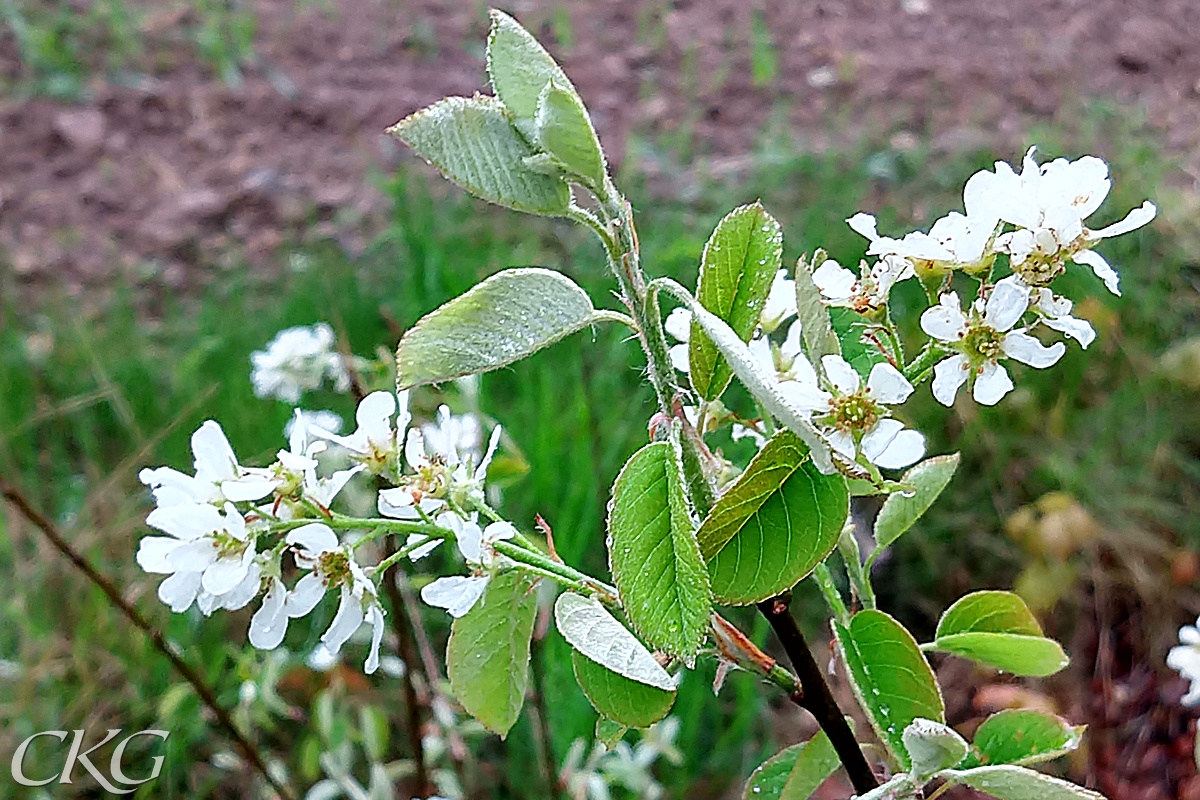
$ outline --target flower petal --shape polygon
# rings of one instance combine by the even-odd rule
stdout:
[[[263,650],[272,650],[280,645],[286,633],[288,622],[288,616],[285,610],[286,588],[280,579],[273,578],[259,608],[252,617],[249,629],[249,641],[255,648]]]
[[[245,502],[258,500],[270,494],[282,483],[275,479],[259,475],[246,475],[234,480],[225,480],[220,483],[221,494],[228,500],[234,502]]]
[[[291,618],[300,618],[310,613],[325,595],[326,587],[322,578],[317,572],[311,572],[300,579],[292,590],[288,592],[284,600],[285,613]]]
[[[184,540],[194,539],[224,528],[225,520],[217,508],[208,504],[190,503],[155,508],[147,517],[146,522],[149,526],[170,534]]]
[[[322,635],[321,640],[326,646],[330,653],[334,655],[338,654],[345,643],[361,625],[364,619],[364,613],[361,600],[352,593],[348,587],[343,586],[339,606],[334,618],[326,632]]]
[[[976,401],[984,405],[994,405],[1013,388],[1013,384],[1006,370],[1003,366],[993,362],[985,363],[982,371],[976,378],[973,389],[973,396]]]
[[[886,469],[899,469],[912,465],[922,458],[925,452],[925,440],[922,434],[914,430],[904,430],[898,433],[882,454],[872,460],[878,467]]]
[[[868,239],[873,241],[879,238],[877,231],[877,224],[874,216],[860,212],[845,220],[851,229]]]
[[[948,407],[952,405],[959,389],[967,381],[969,371],[968,360],[964,355],[958,354],[947,358],[935,365],[932,386],[932,394],[939,402]]]
[[[440,578],[422,588],[420,595],[423,601],[432,606],[445,609],[455,618],[462,617],[472,608],[485,591],[488,581],[488,577],[470,576],[449,576]]]
[[[670,347],[668,353],[672,366],[677,370],[684,373],[689,373],[690,369],[689,358],[689,344],[675,344]]]
[[[849,460],[854,460],[857,451],[853,436],[850,432],[834,429],[827,434],[826,438],[831,448]]]
[[[261,588],[262,570],[258,563],[250,561],[245,575],[238,585],[220,596],[219,607],[230,611],[237,611],[249,604],[258,594]],[[252,550],[247,551],[253,559]]]
[[[852,295],[854,286],[858,279],[853,272],[843,267],[836,261],[832,259],[827,259],[812,274],[812,280],[825,298],[832,301],[848,301]]]
[[[192,435],[191,442],[197,479],[214,483],[237,478],[237,461],[232,449],[220,425],[213,420],[206,420]]]
[[[882,362],[874,365],[868,377],[867,386],[869,395],[878,402],[890,405],[903,404],[913,392],[914,388],[898,369],[888,362]]]
[[[895,438],[904,428],[903,423],[898,420],[890,418],[886,418],[881,420],[863,436],[861,444],[863,454],[873,463],[889,446]]]
[[[168,574],[175,571],[169,560],[170,553],[183,544],[182,540],[172,537],[148,536],[141,539],[136,557],[136,561],[141,568],[149,573]]]
[[[380,658],[379,652],[384,632],[384,613],[378,604],[372,604],[367,611],[367,619],[372,626],[372,638],[370,650],[364,666],[365,674],[373,674],[379,667]]]
[[[339,541],[333,530],[323,523],[309,523],[288,533],[285,540],[288,545],[298,546],[310,554],[315,555],[334,550],[338,547]]]
[[[409,553],[409,559],[415,562],[427,556],[431,553],[441,544],[443,540],[438,538],[430,538],[425,543],[418,546]],[[411,546],[417,542],[429,538],[419,534],[411,534],[407,537],[406,546]]]
[[[465,521],[455,532],[458,549],[466,560],[473,563],[482,563],[483,532],[475,522]]]
[[[1089,231],[1086,237],[1090,240],[1096,240],[1118,236],[1135,230],[1147,224],[1155,218],[1157,211],[1156,206],[1151,202],[1147,200],[1138,208],[1131,210],[1124,219],[1095,231]]]
[[[677,307],[670,312],[664,322],[664,329],[678,341],[685,343],[689,341],[692,322],[692,312],[684,307]]]
[[[176,572],[161,583],[157,593],[160,600],[167,605],[176,613],[181,613],[187,610],[195,600],[201,588],[201,574],[197,572]]]
[[[958,296],[953,293],[942,294],[938,305],[932,306],[923,313],[920,319],[920,326],[925,333],[941,341],[951,342],[961,338],[966,328],[966,319],[962,312]]]
[[[157,504],[161,506],[197,502],[209,502],[217,498],[215,487],[210,484],[206,485],[189,476],[169,467],[150,468],[139,471],[139,480],[150,488]]]
[[[417,469],[429,459],[423,433],[419,428],[413,428],[408,431],[405,441],[404,450],[405,461],[412,469]]]
[[[1119,283],[1119,277],[1115,271],[1101,255],[1093,250],[1086,249],[1075,253],[1071,257],[1074,262],[1089,266],[1092,270],[1104,283],[1107,289],[1115,295],[1120,296]]]
[[[804,414],[820,413],[828,410],[831,398],[830,394],[818,388],[814,382],[791,380],[783,380],[778,385],[779,391],[790,404]]]
[[[821,363],[827,377],[840,394],[847,395],[857,392],[861,384],[861,380],[857,372],[840,355],[830,354],[822,357]]]
[[[1044,345],[1037,339],[1021,330],[1008,332],[1000,343],[1001,350],[1008,356],[1020,362],[1036,368],[1046,368],[1057,362],[1065,352],[1065,345],[1061,342],[1056,342],[1048,347]]]
[[[226,556],[217,559],[204,570],[202,585],[204,590],[216,596],[220,596],[234,589],[246,577],[248,566],[240,554],[233,556]]]
[[[1028,308],[1030,289],[1024,283],[1009,277],[998,282],[987,299],[984,312],[984,322],[997,331],[1007,331],[1018,321]]]

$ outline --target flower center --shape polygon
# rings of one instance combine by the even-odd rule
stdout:
[[[834,398],[831,402],[830,418],[833,425],[842,431],[865,430],[874,426],[880,417],[880,410],[877,404],[861,391],[854,394]]]
[[[961,341],[963,350],[973,365],[996,360],[1001,353],[1001,343],[1003,339],[1003,335],[989,326],[978,324],[969,328]]]
[[[237,538],[232,534],[225,530],[221,530],[212,534],[212,538],[217,554],[218,558],[224,558],[239,555],[245,550],[248,542]]]
[[[348,581],[350,577],[349,556],[342,550],[323,552],[318,559],[318,570],[324,579],[326,586],[331,587],[337,586]]]

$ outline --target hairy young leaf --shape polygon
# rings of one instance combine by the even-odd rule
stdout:
[[[804,352],[811,363],[818,364],[824,355],[841,353],[840,343],[832,328],[829,311],[822,302],[822,296],[812,279],[813,267],[804,256],[797,261],[795,272],[795,281],[797,297],[798,319],[801,325],[802,341]],[[815,262],[818,258],[825,259],[819,254],[813,258]]]
[[[819,472],[826,475],[834,474],[835,470],[830,449],[809,418],[808,414],[793,403],[780,389],[778,381],[755,357],[748,347],[725,321],[708,311],[680,285],[667,279],[659,279],[659,285],[683,303],[693,314],[693,319],[713,342],[726,360],[733,372],[753,396],[788,429],[794,433],[808,446],[811,457]]]
[[[876,610],[864,610],[855,614],[848,627],[834,621],[835,632],[856,694],[877,733],[907,770],[913,763],[903,741],[903,731],[917,718],[945,723],[944,704],[933,673],[910,633],[891,616]]]
[[[544,87],[539,97],[536,119],[536,131],[537,143],[567,170],[582,179],[584,183],[598,192],[603,190],[607,169],[600,144],[590,119],[581,101],[573,91],[567,91],[551,80]]]
[[[679,461],[671,442],[658,442],[647,445],[632,456],[614,482],[608,521],[608,548],[611,570],[630,623],[651,647],[689,659],[695,656],[708,630],[712,602],[708,574],[695,539],[695,525],[687,505]]]
[[[498,573],[490,580],[482,597],[468,613],[453,622],[447,649],[447,670],[454,695],[467,711],[490,730],[504,737],[517,720],[525,698],[532,632],[537,609],[537,600],[532,581],[518,570]]]
[[[676,692],[666,690],[628,679],[597,663],[577,651],[572,651],[573,666],[576,678],[584,694],[592,705],[601,715],[627,727],[645,728],[664,718],[669,712],[675,700]]]
[[[1081,742],[1085,727],[1071,725],[1060,717],[1036,711],[1020,709],[1010,709],[996,713],[983,722],[976,731],[973,743],[974,750],[964,766],[971,767],[983,765],[1009,764],[1026,765],[1052,760],[1077,749]]]
[[[840,762],[831,742],[823,731],[819,732],[808,741],[784,749],[759,766],[751,775],[743,792],[743,800],[807,800],[816,790],[838,767]]]
[[[1105,800],[1103,795],[1072,783],[1019,766],[1005,765],[1001,766],[987,766],[964,770],[947,770],[940,775],[951,781],[968,786],[1000,800]]]
[[[910,528],[930,507],[951,480],[960,460],[959,453],[926,459],[909,469],[899,482],[912,487],[911,491],[891,493],[885,501],[876,518],[874,532],[877,548],[888,547]]]
[[[751,337],[781,261],[783,235],[779,224],[758,202],[735,209],[720,221],[704,248],[700,269],[696,298],[705,308],[724,321],[744,343]],[[711,400],[721,395],[732,378],[732,372],[715,345],[697,322],[693,322],[689,342],[689,373],[693,387],[704,399]]]
[[[1018,675],[1034,677],[1042,677],[1056,673],[1066,666],[1069,660],[1059,644],[1043,636],[1042,630],[1036,619],[1020,597],[1010,592],[998,591],[982,591],[966,595],[946,610],[938,624],[932,648],[964,657]]]
[[[526,357],[593,322],[594,308],[586,293],[567,277],[555,271],[537,268],[520,268],[501,271],[422,318],[402,337],[397,350],[397,384],[403,388],[494,370]]]
[[[503,105],[491,97],[476,96],[472,98],[454,97],[444,99],[403,119],[387,130],[440,170],[444,176],[470,193],[484,200],[523,212],[552,216],[562,216],[570,204],[570,191],[566,182],[560,178],[533,170],[524,161],[535,153],[534,149],[515,129]]]
[[[596,600],[571,592],[565,592],[555,602],[555,618],[557,629],[570,645],[588,658],[628,679],[667,691],[674,691],[676,683],[637,638]]]
[[[540,43],[514,19],[501,11],[493,9],[490,13],[492,22],[487,45],[487,68],[495,95],[512,116],[514,125],[530,144],[537,142],[537,118],[540,94],[552,80],[557,86],[578,98],[575,88],[567,76]]]
[[[922,784],[939,771],[957,766],[967,757],[969,750],[967,742],[955,731],[943,723],[919,718],[909,724],[903,731],[902,740],[912,762],[912,773]]]
[[[744,605],[762,601],[792,587],[833,551],[848,513],[849,498],[844,479],[837,475],[823,475],[814,467],[808,451],[797,436],[786,429],[775,435],[750,463],[745,471],[716,503],[696,534],[701,553],[707,564],[716,601],[730,605]]]

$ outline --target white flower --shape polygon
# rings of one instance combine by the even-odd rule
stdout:
[[[285,606],[287,595],[287,589],[279,577],[271,577],[268,582],[268,589],[259,608],[252,617],[249,629],[249,640],[256,649],[271,650],[279,646],[283,639],[287,629],[288,617]]]
[[[998,359],[1004,356],[1037,368],[1046,368],[1057,362],[1066,350],[1061,341],[1047,347],[1023,329],[1011,330],[1029,306],[1030,289],[1019,281],[1007,277],[994,287],[980,310],[978,302],[968,316],[963,314],[958,296],[953,293],[942,294],[939,304],[926,310],[921,318],[921,327],[930,336],[947,344],[956,353],[935,365],[932,389],[935,398],[944,405],[951,406],[959,388],[974,374],[973,396],[980,404],[993,405],[1013,388],[1009,375]]]
[[[832,448],[851,461],[855,460],[859,449],[870,462],[882,468],[895,469],[912,465],[924,455],[925,447],[924,438],[919,432],[905,429],[903,423],[888,416],[886,406],[903,404],[914,390],[910,382],[890,363],[883,362],[874,364],[864,387],[857,372],[840,355],[827,355],[822,358],[822,366],[832,389],[824,407],[815,411],[815,420],[827,426],[826,437]]]
[[[170,575],[159,587],[158,597],[176,613],[184,612],[202,595],[201,610],[208,613],[215,608],[240,608],[250,601],[258,592],[261,568],[256,561],[255,537],[248,532],[245,519],[230,502],[223,511],[208,503],[183,503],[155,508],[147,518],[147,524],[169,535],[143,537],[136,558],[139,565],[147,572]]]
[[[315,457],[326,450],[327,442],[323,440],[310,440],[309,435],[320,430],[310,423],[304,412],[297,408],[289,429],[289,449],[277,451],[277,463],[266,472],[279,480],[278,493],[282,496],[292,495],[299,489],[304,497],[313,501],[323,508],[328,508],[352,477],[367,468],[363,463],[348,469],[334,472],[331,476],[323,478],[317,476],[318,461]]]
[[[408,391],[401,392],[397,395],[382,390],[368,395],[361,400],[356,411],[356,428],[353,433],[343,436],[313,425],[309,430],[312,435],[337,443],[348,450],[373,473],[379,473],[393,465],[398,454],[398,441],[412,419],[408,409]],[[392,419],[399,407],[399,414],[393,427]]]
[[[384,632],[383,611],[379,603],[374,585],[356,562],[350,549],[340,543],[334,531],[322,523],[311,523],[289,532],[285,541],[292,546],[297,566],[309,571],[284,598],[284,612],[289,619],[307,616],[330,589],[340,589],[340,604],[332,622],[320,640],[335,657],[349,638],[368,620],[372,626],[372,643],[365,667],[366,674],[371,674],[378,668],[380,643]],[[270,630],[285,624],[274,611],[270,616]]]
[[[451,576],[439,578],[421,589],[420,596],[427,604],[445,609],[456,618],[466,614],[483,594],[498,560],[494,545],[498,541],[511,539],[516,536],[516,530],[508,522],[494,522],[482,529],[474,521],[466,520],[448,511],[440,516],[437,523],[454,531],[457,546],[466,561],[478,574],[467,576]]]
[[[769,334],[773,332],[789,319],[798,313],[797,302],[797,294],[795,281],[787,277],[788,273],[787,269],[779,269],[775,275],[770,289],[759,318],[759,326],[764,334]]]
[[[1000,218],[1018,228],[996,239],[996,250],[1008,253],[1014,270],[1024,282],[1033,287],[1044,286],[1061,272],[1064,257],[1089,267],[1113,294],[1120,294],[1117,274],[1102,256],[1092,249],[1099,241],[1126,233],[1148,224],[1156,216],[1156,207],[1149,200],[1130,212],[1123,220],[1101,229],[1091,230],[1084,225],[1084,220],[1099,208],[1111,188],[1107,165],[1099,158],[1090,155],[1071,162],[1061,158],[1039,166],[1034,160],[1032,147],[1025,155],[1021,174],[1017,175],[1007,163],[997,162],[995,172],[982,172],[980,182],[994,199]]]
[[[251,356],[252,369],[251,377],[256,397],[274,397],[293,404],[298,402],[303,392],[318,389],[328,377],[338,392],[346,392],[350,385],[350,376],[340,354],[336,352],[334,331],[326,323],[319,323],[314,325],[293,327],[280,331],[263,351],[255,351]]]
[[[685,373],[689,372],[689,343],[692,320],[692,313],[687,308],[677,307],[669,313],[664,323],[664,330],[679,342],[669,348],[669,355],[672,365],[678,370]]]
[[[1183,705],[1192,706],[1200,703],[1200,630],[1195,626],[1183,626],[1179,632],[1180,645],[1173,647],[1168,653],[1166,662],[1169,667],[1181,673],[1183,677],[1191,682],[1190,689],[1182,699]],[[1196,626],[1200,626],[1199,618]]]
[[[897,282],[913,276],[914,270],[909,260],[890,254],[879,260],[868,270],[864,261],[860,268],[863,273],[861,278],[832,259],[825,260],[813,273],[812,279],[828,305],[850,308],[861,314],[867,314],[886,305],[891,288]]]
[[[436,454],[455,464],[480,456],[483,437],[483,429],[479,417],[472,412],[459,415],[452,414],[449,407],[443,404],[438,408],[436,424],[423,424],[420,429],[426,451],[431,454]]]
[[[260,472],[241,468],[218,422],[207,420],[191,436],[195,475],[190,477],[170,467],[146,468],[139,473],[140,482],[150,487],[159,507],[181,504],[239,502],[258,500],[271,493],[278,483]]]

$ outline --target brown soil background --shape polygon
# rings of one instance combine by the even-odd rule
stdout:
[[[0,101],[0,253],[22,281],[63,285],[75,291],[109,283],[115,274],[184,287],[223,254],[265,265],[278,245],[303,233],[333,234],[353,245],[382,203],[363,176],[407,157],[382,132],[391,122],[443,96],[485,90],[482,43],[488,26],[484,3],[443,0],[345,0],[323,4],[294,0],[250,0],[257,22],[255,57],[240,88],[229,88],[197,60],[185,34],[196,13],[181,5],[144,6],[142,70],[91,81],[80,105],[10,96]],[[1169,148],[1200,165],[1200,15],[1196,0],[864,0],[764,3],[733,0],[545,3],[523,0],[507,7],[548,44],[578,84],[613,159],[621,160],[631,133],[653,137],[690,130],[697,162],[710,169],[743,157],[765,126],[785,127],[800,149],[832,147],[852,138],[910,132],[945,150],[989,146],[1018,155],[1030,123],[1052,119],[1097,97],[1117,101],[1161,130]],[[756,84],[751,75],[755,14],[770,35],[779,65],[772,80]],[[0,74],[17,81],[24,75],[12,36],[0,37]]]

